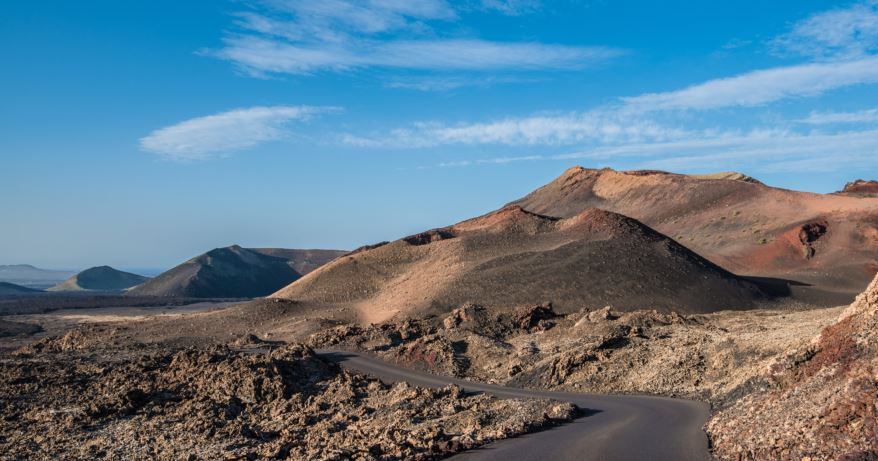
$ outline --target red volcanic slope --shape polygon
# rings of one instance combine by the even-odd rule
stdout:
[[[564,217],[573,216],[590,207],[599,207],[632,217],[671,237],[712,261],[736,273],[791,278],[850,293],[860,292],[878,269],[878,198],[846,195],[799,192],[770,187],[755,181],[690,176],[657,171],[620,171],[576,167],[568,170],[555,180],[513,203],[535,213]]]

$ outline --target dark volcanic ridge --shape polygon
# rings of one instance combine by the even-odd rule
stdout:
[[[191,259],[130,290],[129,294],[157,296],[217,298],[249,298],[267,295],[296,280],[309,271],[344,252],[324,250],[248,249],[235,245],[228,247],[218,248]]]
[[[561,312],[611,305],[618,309],[652,308],[685,312],[708,312],[719,309],[745,308],[766,297],[757,285],[726,271],[664,235],[635,220],[619,214],[592,208],[565,219],[533,213],[515,205],[444,228],[432,230],[342,257],[274,294],[273,296],[332,308],[353,307],[364,322],[383,321],[395,315],[408,316],[445,313],[466,302],[506,308],[549,301]]]
[[[65,281],[49,289],[49,291],[121,291],[142,284],[150,278],[128,272],[120,271],[109,266],[99,266],[87,269],[79,273]]]
[[[34,289],[6,282],[0,282],[0,296],[19,295],[25,295],[30,294],[41,293],[41,290]]]

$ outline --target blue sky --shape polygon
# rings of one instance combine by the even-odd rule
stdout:
[[[328,0],[81,2],[35,1],[5,3],[0,20],[0,47],[5,62],[0,77],[0,215],[0,264],[25,263],[72,269],[101,264],[123,267],[168,267],[205,250],[234,243],[250,246],[350,248],[450,223],[494,209],[548,181],[572,165],[623,169],[652,168],[680,172],[741,171],[776,186],[821,192],[835,191],[854,178],[878,178],[878,2],[773,1],[695,2],[484,0]]]

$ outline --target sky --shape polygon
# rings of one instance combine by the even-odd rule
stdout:
[[[498,208],[549,181],[571,166],[666,170],[685,174],[737,170],[775,186],[826,193],[858,178],[878,178],[878,0],[843,2],[789,0],[728,2],[543,0],[423,0],[49,1],[7,1],[0,16],[0,217],[0,264],[28,263],[47,268],[79,269],[104,263],[122,268],[167,268],[217,246],[349,249],[449,224]]]

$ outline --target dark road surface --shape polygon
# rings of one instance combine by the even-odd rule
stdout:
[[[388,382],[406,381],[411,384],[428,387],[441,387],[454,383],[469,392],[483,392],[501,398],[549,398],[573,403],[585,410],[587,415],[567,424],[543,431],[493,443],[481,448],[457,455],[450,459],[463,461],[478,460],[537,460],[541,461],[560,460],[582,461],[595,460],[665,460],[670,461],[709,460],[708,441],[702,427],[709,415],[708,404],[701,402],[660,397],[586,394],[529,390],[471,382],[454,378],[432,375],[398,367],[374,358],[356,353],[324,350],[317,352],[323,357],[341,364],[344,368],[372,375]]]

